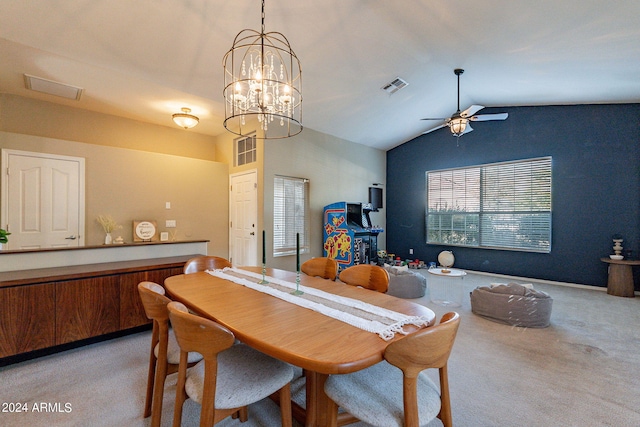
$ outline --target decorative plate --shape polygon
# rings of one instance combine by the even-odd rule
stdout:
[[[133,233],[134,241],[157,241],[158,237],[156,223],[155,221],[133,221]]]

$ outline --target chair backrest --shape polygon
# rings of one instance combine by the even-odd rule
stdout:
[[[232,265],[229,261],[224,258],[213,256],[199,256],[189,259],[185,264],[183,270],[183,274],[188,274],[197,272],[201,271],[210,270],[221,269],[227,267],[232,267]]]
[[[358,286],[384,293],[387,292],[389,284],[389,273],[383,268],[376,265],[366,264],[359,264],[347,268],[340,273],[339,277],[340,281],[353,286]]]
[[[320,277],[331,280],[335,280],[337,275],[338,267],[337,261],[334,259],[326,257],[317,257],[304,262],[301,266],[301,271],[307,275]]]
[[[223,326],[210,320],[190,313],[186,307],[180,302],[173,301],[167,305],[170,320],[178,343],[182,352],[197,352],[201,354],[205,360],[215,362],[217,354],[229,348],[234,344],[235,338],[232,332]]]
[[[166,306],[171,300],[165,296],[165,291],[163,287],[158,284],[153,282],[143,281],[138,284],[138,291],[144,307],[145,313],[148,318],[158,322],[166,324],[168,321],[168,312]]]
[[[385,359],[402,370],[404,375],[404,402],[405,425],[418,425],[417,377],[420,372],[428,368],[439,368],[439,374],[441,394],[441,410],[438,416],[446,427],[452,426],[452,422],[448,382],[447,364],[456,336],[460,321],[459,313],[450,312],[443,315],[438,325],[420,330],[388,345],[384,354]]]

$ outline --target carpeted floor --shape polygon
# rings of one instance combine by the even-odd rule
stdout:
[[[535,288],[550,293],[554,300],[550,327],[543,329],[524,329],[495,323],[471,314],[468,292],[477,286],[494,282],[515,281],[470,274],[462,282],[465,289],[462,306],[452,309],[461,313],[462,321],[449,365],[453,418],[455,426],[640,426],[640,298],[623,298],[611,296],[602,291],[534,283]],[[5,367],[0,368],[0,426],[149,426],[149,420],[141,417],[146,382],[147,352],[150,333],[145,332]],[[219,426],[273,427],[279,425],[278,408],[269,400],[250,406],[250,421],[244,424],[227,418]],[[176,378],[174,374],[168,377],[162,426],[171,426]],[[182,426],[198,426],[199,405],[187,400]],[[450,309],[430,303],[428,295],[415,301],[434,310],[439,317]],[[15,409],[17,403],[28,412],[6,412]]]

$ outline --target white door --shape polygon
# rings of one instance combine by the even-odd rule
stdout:
[[[229,205],[230,211],[229,215],[230,221],[230,246],[229,250],[231,261],[234,266],[253,266],[257,265],[257,243],[258,239],[257,224],[257,171],[253,171],[246,173],[231,175],[230,180],[230,201]]]
[[[36,249],[84,246],[84,159],[72,157],[12,150],[2,150],[2,163],[5,176],[2,199],[2,223],[10,230],[8,249]]]

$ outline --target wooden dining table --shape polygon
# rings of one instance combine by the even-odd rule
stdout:
[[[323,389],[328,375],[354,372],[373,365],[383,360],[383,355],[386,345],[404,336],[398,333],[392,340],[385,341],[378,334],[363,330],[336,319],[267,294],[212,275],[204,272],[168,277],[164,283],[171,298],[184,304],[190,309],[202,316],[216,321],[231,330],[240,341],[268,355],[304,369],[306,374],[306,407],[304,424],[308,427],[325,426],[328,422],[326,415],[327,397]],[[324,279],[301,274],[300,284],[334,294],[363,301],[370,304],[412,316],[421,316],[428,321],[429,326],[435,323],[435,315],[433,311],[419,304],[377,292]],[[295,283],[297,273],[276,269],[267,269],[266,275]],[[262,271],[260,267],[241,267],[257,274]],[[409,333],[416,331],[420,327],[407,325],[403,328]]]

